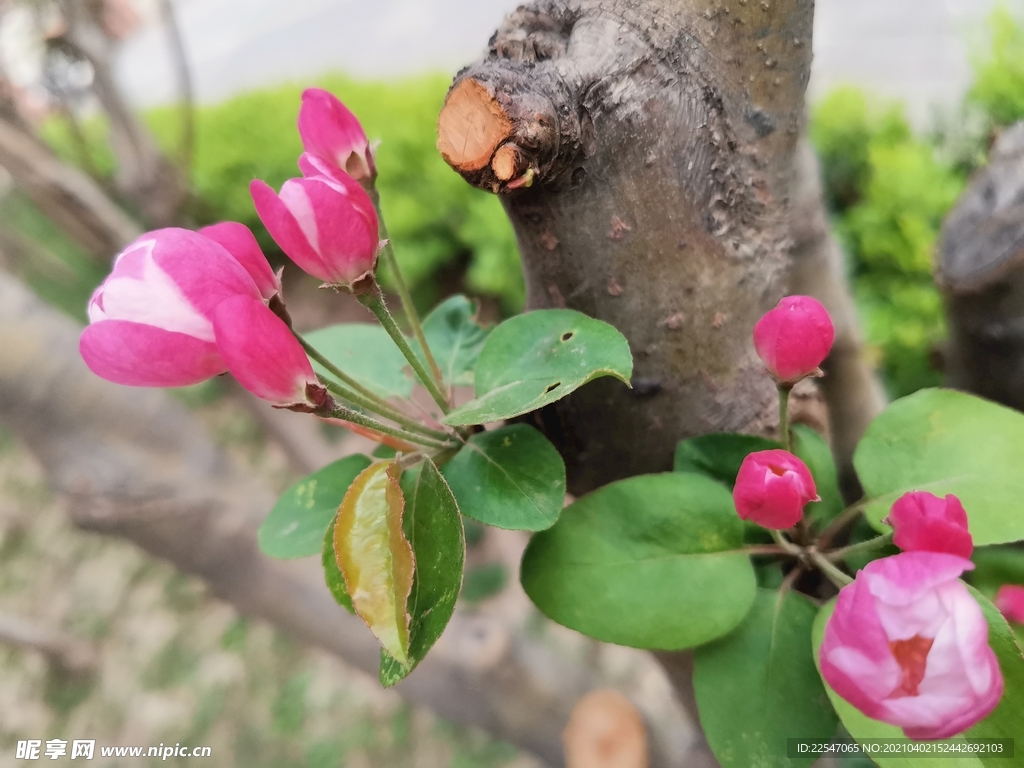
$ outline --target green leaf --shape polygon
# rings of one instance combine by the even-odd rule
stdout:
[[[743,622],[729,634],[695,650],[693,682],[702,726],[715,755],[724,768],[784,768],[795,765],[809,765],[817,758],[791,759],[787,757],[787,739],[795,737],[831,741],[838,719],[828,699],[812,655],[811,632],[818,609],[808,598],[791,590],[782,595],[776,591],[759,589],[752,609]]]
[[[325,582],[336,602],[351,614],[355,613],[352,601],[348,594],[343,575],[338,566],[334,546],[334,534],[336,521],[332,519],[323,541],[322,550],[322,565],[325,578]]]
[[[336,324],[304,335],[305,340],[341,370],[383,397],[407,397],[412,393],[413,381],[405,358],[383,328],[377,324],[363,323]],[[313,362],[314,369],[317,373],[330,376],[318,363]]]
[[[398,480],[400,464],[386,460],[373,463],[356,478],[342,501],[336,522],[334,546],[337,562],[356,613],[364,620],[385,650],[402,663],[408,663],[410,618],[406,608],[414,580],[414,562],[412,548],[403,531],[404,498]]]
[[[475,321],[478,310],[477,303],[462,295],[456,295],[449,298],[435,308],[423,321],[424,335],[446,383],[452,386],[474,384],[474,369],[489,332]],[[410,344],[419,353],[419,345],[414,339]]]
[[[403,473],[401,484],[406,502],[404,532],[414,552],[416,565],[415,576],[408,603],[408,611],[411,618],[408,657],[406,664],[399,661],[386,650],[382,649],[379,675],[382,686],[390,687],[406,677],[426,655],[445,629],[453,613],[461,587],[466,548],[461,517],[455,498],[435,465],[428,458],[420,468]]]
[[[854,454],[854,465],[870,503],[865,510],[865,515],[880,532],[890,530],[880,522],[888,513],[893,502],[904,493],[921,489],[940,496],[951,494],[958,496],[967,512],[972,535],[977,546],[1024,540],[1024,517],[1020,510],[1020,501],[1024,496],[1024,474],[1021,470],[1021,458],[1024,454],[1024,414],[973,396],[950,390],[923,390],[894,402],[872,422]]]
[[[754,601],[756,580],[749,557],[740,550],[743,529],[728,492],[722,485],[697,474],[664,473],[631,478],[605,486],[568,506],[552,529],[534,535],[524,555],[521,572],[522,585],[537,607],[552,620],[602,641],[649,649],[681,649],[697,646],[727,634],[740,623]]]
[[[626,339],[611,325],[572,310],[555,309],[535,311],[513,317],[497,326],[488,337],[480,354],[475,375],[476,399],[451,412],[445,419],[445,423],[458,426],[487,423],[507,419],[535,410],[560,399],[591,380],[603,376],[614,376],[628,385],[632,374],[632,359]]]
[[[1012,546],[994,546],[975,549],[971,559],[975,562],[976,568],[965,575],[970,583],[991,600],[1003,584],[1024,585],[1024,549]]]
[[[777,449],[781,446],[777,441],[752,435],[729,433],[713,433],[681,441],[676,447],[674,466],[674,472],[693,472],[706,475],[724,484],[731,490],[734,485],[740,467],[745,457],[751,453],[766,450]]]
[[[323,547],[324,533],[336,515],[342,499],[357,475],[370,465],[370,461],[365,455],[353,455],[337,461],[298,481],[284,492],[258,530],[259,548],[266,554],[276,558],[295,558],[319,554]]]
[[[1010,627],[995,606],[974,589],[969,588],[981,607],[989,626],[989,642],[998,659],[1005,683],[1003,696],[995,710],[985,719],[957,737],[935,743],[953,743],[966,739],[989,738],[1014,738],[1020,734],[1021,723],[1024,723],[1024,659]],[[1017,749],[1013,759],[996,756],[976,756],[952,758],[898,757],[872,755],[872,759],[882,768],[991,768],[1005,766],[1024,765],[1024,752]],[[854,739],[905,739],[900,728],[869,718],[839,696],[826,683],[825,688],[844,726]],[[815,661],[820,671],[819,654],[826,623],[835,608],[835,599],[820,608],[812,632]]]
[[[443,468],[443,473],[458,501],[463,514],[480,522],[506,529],[538,531],[549,528],[556,522],[564,504],[567,474],[559,451],[538,431],[529,425],[517,424],[474,435]]]
[[[811,428],[801,423],[792,427],[792,451],[808,466],[814,478],[817,491],[822,501],[809,504],[805,511],[816,524],[823,526],[839,515],[845,506],[838,484],[837,472],[831,450],[823,438]]]

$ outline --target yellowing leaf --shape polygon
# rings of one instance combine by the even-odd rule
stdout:
[[[403,532],[404,499],[399,483],[402,467],[395,461],[380,461],[374,463],[357,476],[341,502],[335,527],[334,546],[336,558],[355,611],[366,623],[388,653],[403,664],[408,661],[410,616],[407,611],[407,604],[413,583],[414,559],[412,548]]]

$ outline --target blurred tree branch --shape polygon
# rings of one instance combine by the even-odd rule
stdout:
[[[936,281],[943,293],[949,331],[944,364],[947,386],[971,392],[1024,411],[1024,121],[1005,130],[993,146],[989,165],[978,172],[945,222],[939,247]]]

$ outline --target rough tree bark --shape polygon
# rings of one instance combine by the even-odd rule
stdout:
[[[77,324],[41,302],[14,279],[0,272],[0,420],[14,431],[41,461],[51,487],[69,497],[73,521],[84,529],[124,538],[206,581],[214,593],[248,615],[265,618],[300,640],[332,652],[354,667],[376,676],[380,646],[359,620],[338,607],[324,585],[318,561],[274,561],[258,551],[255,531],[274,501],[273,492],[236,469],[212,443],[196,419],[164,392],[123,388],[93,377],[77,354]],[[457,611],[448,631],[419,669],[396,688],[403,697],[455,722],[474,725],[534,753],[551,766],[563,765],[561,735],[578,697],[603,683],[594,672],[572,663],[555,650],[514,630],[493,617]],[[677,710],[653,711],[638,700],[652,733],[653,768],[684,768],[693,730]]]
[[[786,289],[789,247],[788,206],[795,149],[803,124],[803,96],[810,68],[813,0],[548,0],[517,10],[498,28],[485,58],[458,74],[440,118],[438,146],[447,161],[471,183],[499,193],[515,228],[524,264],[531,307],[567,306],[612,323],[628,337],[636,360],[632,390],[608,380],[593,383],[560,403],[545,424],[566,458],[572,492],[580,493],[617,478],[669,468],[678,439],[714,431],[768,432],[777,424],[774,388],[754,356],[749,333],[756,319],[779,299]]]
[[[977,173],[942,229],[936,280],[944,295],[949,332],[945,353],[946,386],[969,391],[1024,411],[1024,122],[1005,130],[993,147],[989,165]]]

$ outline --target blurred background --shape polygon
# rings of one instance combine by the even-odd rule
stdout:
[[[0,268],[21,277],[41,298],[82,322],[88,296],[105,274],[113,248],[108,233],[140,226],[241,221],[252,227],[273,262],[284,258],[260,226],[247,191],[250,179],[261,178],[276,187],[293,175],[300,146],[295,123],[302,88],[317,84],[339,95],[380,143],[377,156],[384,213],[402,265],[423,309],[456,290],[476,296],[492,321],[521,308],[525,298],[514,239],[497,199],[469,187],[443,163],[434,147],[436,119],[453,72],[479,55],[495,27],[516,2],[488,0],[0,0],[0,119],[32,139],[16,152],[0,140]],[[24,738],[94,738],[106,744],[211,744],[215,765],[463,768],[536,765],[516,748],[413,707],[331,655],[304,649],[265,622],[246,619],[202,585],[125,542],[77,530],[29,452],[0,423],[0,635],[42,633],[58,651],[47,654],[0,641],[0,766],[15,765],[14,744]],[[892,398],[941,382],[942,302],[932,280],[934,247],[943,220],[987,155],[994,134],[1024,117],[1024,0],[817,0],[809,132],[821,160],[829,211],[845,253],[870,353]],[[176,393],[232,457],[279,491],[315,464],[364,447],[330,432],[296,438],[219,380]],[[472,555],[463,600],[469,613],[515,613],[532,632],[662,704],[670,694],[658,671],[639,659],[590,644],[536,620],[514,584],[518,541],[492,540],[470,530]],[[290,302],[300,328],[362,318],[359,307],[324,300],[311,285],[288,273]],[[70,173],[97,196],[69,219],[66,202],[46,179]],[[53,663],[65,651],[82,663]]]

